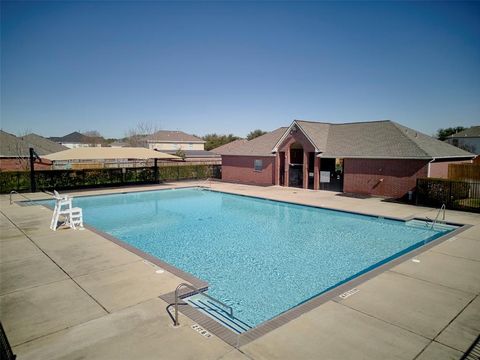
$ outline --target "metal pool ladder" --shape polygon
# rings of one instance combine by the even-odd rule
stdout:
[[[33,201],[24,195],[22,194],[21,194],[14,190],[12,190],[9,195],[10,197],[10,205],[14,204],[13,203],[12,199],[12,195],[15,194],[19,195],[26,199],[27,201],[31,203]]]
[[[205,293],[199,289],[187,283],[182,283],[177,286],[177,287],[175,291],[175,301],[174,305],[175,307],[175,311],[174,326],[179,326],[178,313],[179,294],[179,290],[184,287],[186,287],[194,291],[194,293],[200,293],[212,301],[217,303],[229,310],[229,315],[233,317],[233,308],[230,306],[216,299]]]
[[[435,218],[432,222],[431,229],[433,229],[435,224],[437,223],[439,217],[441,212],[443,211],[442,221],[445,221],[445,215],[446,205],[444,204],[443,203],[440,209],[439,209]]]
[[[205,190],[208,186],[208,189],[211,189],[211,184],[212,178],[208,178],[204,180],[201,184],[196,187],[198,187],[203,190]]]

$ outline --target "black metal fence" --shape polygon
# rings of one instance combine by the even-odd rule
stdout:
[[[418,205],[424,205],[428,206],[439,207],[445,204],[447,208],[451,209],[480,212],[480,182],[439,179],[427,178],[417,179],[416,194],[416,201]]]
[[[90,169],[80,170],[45,170],[35,171],[35,176],[36,188],[39,190],[51,190],[55,189],[59,190],[76,189],[94,187],[101,187],[143,184],[152,184],[164,181],[170,181],[194,179],[221,178],[221,165],[215,165],[205,164],[203,165],[177,165],[161,166],[157,168],[153,167],[127,168]],[[30,179],[30,172],[26,171],[16,171],[14,172],[0,172],[0,193],[7,193],[13,190],[21,192],[30,191],[31,186]]]
[[[13,354],[13,353],[10,345],[3,327],[2,323],[0,321],[0,359],[3,360],[15,360],[17,355]]]

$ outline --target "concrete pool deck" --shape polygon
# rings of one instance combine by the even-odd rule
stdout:
[[[261,337],[236,349],[215,336],[205,337],[190,327],[195,323],[181,314],[181,327],[174,328],[165,308],[169,305],[158,297],[172,291],[183,280],[166,271],[158,275],[156,266],[90,230],[78,231],[64,229],[54,232],[49,229],[51,211],[41,206],[9,205],[8,194],[0,198],[0,319],[18,359],[322,359],[459,359],[480,332],[480,214],[446,210],[447,221],[469,224],[473,227],[414,257],[418,262],[408,260],[357,286],[358,292],[345,299],[337,297],[305,313]],[[212,189],[241,194],[385,216],[404,218],[415,216],[435,218],[437,209],[385,202],[378,198],[363,199],[338,195],[331,192],[274,187],[262,187],[212,182]],[[155,186],[70,192],[76,196],[189,186],[206,183],[180,182]],[[44,193],[26,194],[31,199],[46,198]],[[23,200],[17,194],[15,200]]]

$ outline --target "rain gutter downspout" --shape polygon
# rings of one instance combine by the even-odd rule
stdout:
[[[428,178],[430,178],[431,168],[431,166],[430,166],[432,162],[435,162],[436,158],[432,158],[432,160],[428,162],[427,175]]]

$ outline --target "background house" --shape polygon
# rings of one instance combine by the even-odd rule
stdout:
[[[187,134],[181,131],[174,131],[162,130],[154,133],[146,137],[145,140],[149,149],[161,151],[194,150],[204,150],[205,141],[193,135]]]
[[[480,154],[480,126],[474,126],[469,128],[455,134],[449,136],[445,141],[446,142],[452,145],[460,148],[475,154]]]
[[[105,139],[101,137],[92,137],[84,135],[78,132],[73,132],[62,137],[50,137],[49,140],[56,142],[68,148],[91,147],[100,147],[105,143]]]
[[[213,152],[204,150],[205,141],[193,135],[188,134],[181,131],[174,131],[162,130],[145,137],[146,147],[150,149],[159,151],[174,155],[180,151],[183,153],[185,161],[194,162],[199,162],[220,163],[220,156]]]
[[[33,133],[22,137],[18,137],[12,134],[0,130],[0,171],[22,171],[30,169],[29,156],[29,148],[32,147],[41,158],[41,162],[37,161],[34,164],[36,170],[40,170],[51,169],[52,164],[51,161],[44,159],[43,156],[59,151],[67,149],[66,147]]]
[[[417,177],[439,177],[446,178],[448,174],[448,165],[452,163],[471,162],[475,155],[389,120],[379,121],[337,124],[295,120],[288,128],[280,128],[250,141],[220,150],[222,161],[222,179],[227,181],[265,185],[275,185],[306,188],[315,190],[320,189],[351,193],[360,193],[399,198],[404,196],[415,188]]]

